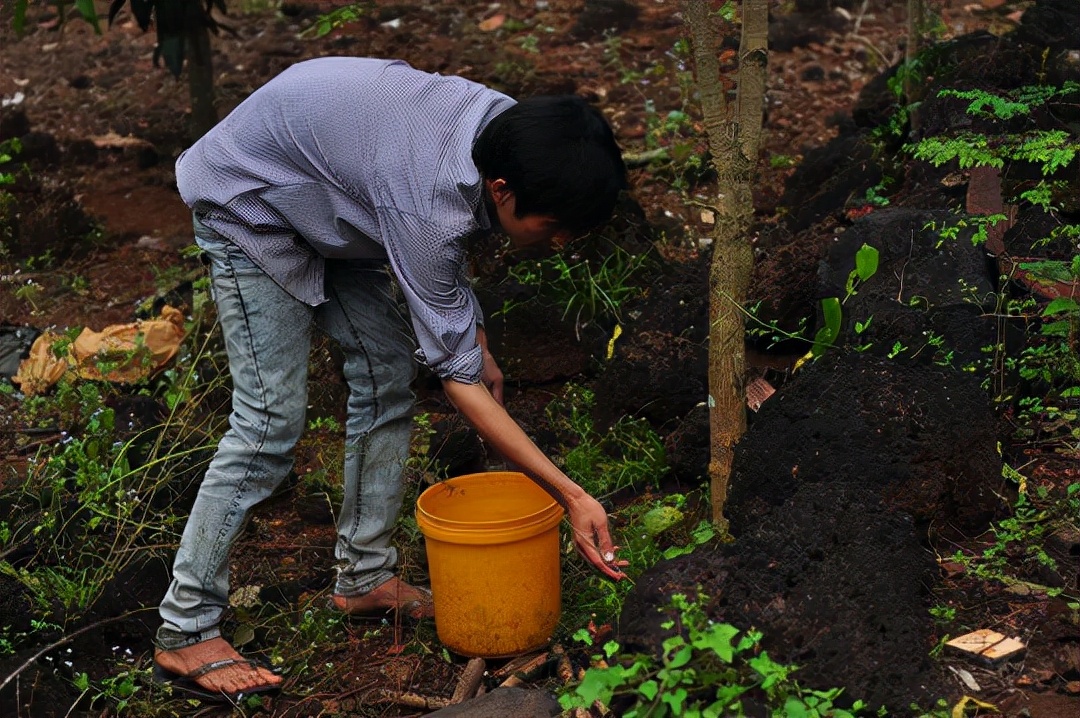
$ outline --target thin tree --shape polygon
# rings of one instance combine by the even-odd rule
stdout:
[[[155,65],[161,60],[176,78],[180,77],[186,58],[188,67],[188,86],[192,109],[189,131],[193,140],[199,138],[215,125],[218,119],[215,104],[210,33],[217,33],[220,27],[211,14],[214,8],[225,13],[225,0],[112,0],[107,17],[110,24],[126,4],[140,27],[145,33],[153,23],[157,36],[157,45],[154,52]]]
[[[107,17],[110,25],[126,4],[140,28],[145,32],[154,24],[157,37],[157,45],[154,52],[154,64],[162,60],[175,77],[179,77],[187,58],[189,92],[192,108],[190,131],[193,140],[198,138],[217,123],[210,40],[210,33],[217,33],[221,27],[212,16],[211,11],[215,8],[225,13],[225,0],[112,0]],[[94,0],[59,0],[56,5],[61,23],[65,17],[68,7],[72,3],[82,18],[92,25],[98,34],[101,30]],[[31,0],[14,0],[13,27],[19,34],[24,29],[27,11]]]
[[[709,315],[710,319],[708,376],[710,431],[710,499],[713,522],[721,524],[729,486],[734,448],[746,429],[745,387],[745,332],[743,312],[753,266],[753,250],[748,232],[753,216],[751,185],[761,140],[763,107],[767,72],[768,0],[744,0],[740,7],[742,24],[734,104],[729,102],[718,56],[719,38],[718,15],[708,0],[686,0],[686,19],[690,33],[704,124],[713,164],[718,177],[713,245],[709,279]]]

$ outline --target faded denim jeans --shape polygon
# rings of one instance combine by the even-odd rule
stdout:
[[[308,362],[313,327],[319,327],[336,341],[345,353],[344,372],[349,388],[344,475],[344,500],[337,518],[336,558],[340,561],[335,592],[346,597],[366,593],[392,577],[398,557],[389,539],[403,500],[402,467],[408,454],[414,398],[411,385],[416,373],[413,335],[395,294],[394,281],[385,262],[368,260],[327,260],[326,290],[329,301],[314,308],[292,297],[225,238],[195,220],[196,241],[209,257],[213,293],[226,346],[233,385],[230,427],[221,440],[200,487],[175,557],[172,582],[158,610],[164,622],[158,630],[156,644],[167,651],[216,637],[229,594],[228,553],[253,507],[271,495],[293,467],[293,450],[306,424]]]

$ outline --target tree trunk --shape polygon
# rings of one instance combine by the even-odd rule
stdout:
[[[190,2],[185,24],[186,35],[185,39],[189,90],[192,112],[190,128],[192,142],[199,139],[217,123],[218,119],[215,106],[211,43],[209,30],[202,16],[199,2]]]
[[[708,143],[718,177],[717,217],[714,232],[709,284],[710,322],[709,367],[710,464],[710,499],[713,523],[724,523],[723,511],[728,492],[734,447],[746,429],[745,388],[745,345],[743,311],[753,267],[753,250],[747,233],[753,217],[751,182],[760,143],[767,57],[767,0],[745,0],[742,4],[742,29],[735,110],[728,105],[717,58],[717,32],[707,0],[687,0],[687,14]]]

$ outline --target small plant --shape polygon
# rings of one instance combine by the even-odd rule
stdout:
[[[830,297],[820,300],[824,323],[815,336],[809,356],[815,358],[820,356],[833,345],[839,336],[842,324],[842,305],[857,293],[859,285],[867,281],[877,273],[879,259],[879,251],[866,243],[855,254],[855,268],[850,272],[846,281],[844,298]]]
[[[547,296],[558,305],[563,307],[563,318],[573,316],[576,328],[602,317],[610,317],[621,324],[620,309],[625,302],[639,294],[641,290],[631,282],[647,262],[647,255],[633,255],[616,245],[612,254],[602,259],[593,260],[561,253],[540,261],[521,262],[511,268],[509,276],[524,286],[537,287],[541,296]],[[508,302],[499,312],[505,314],[517,305]]]
[[[1046,552],[1043,541],[1055,526],[1063,522],[1075,526],[1080,514],[1080,484],[1075,483],[1067,486],[1063,497],[1052,498],[1045,487],[1029,490],[1027,477],[1006,463],[1002,471],[1004,477],[1016,484],[1018,493],[1013,508],[1013,515],[993,524],[990,531],[993,540],[979,553],[967,554],[961,551],[955,553],[951,559],[966,566],[972,574],[982,579],[999,581],[1009,585],[1020,584],[1043,591],[1048,595],[1056,596],[1062,593],[1062,589],[1034,584],[1020,576],[1013,575],[1012,567],[1019,565],[1022,571],[1029,570],[1037,572],[1038,566],[1056,572],[1058,563]]]
[[[335,9],[328,13],[318,16],[314,24],[299,33],[299,37],[312,36],[316,38],[324,37],[333,31],[358,20],[368,12],[369,8],[367,3],[353,3]]]
[[[553,428],[563,434],[563,440],[569,445],[564,455],[563,468],[567,474],[593,496],[604,497],[624,489],[643,486],[659,481],[668,470],[666,452],[660,438],[645,420],[622,417],[605,433],[599,432],[594,425],[591,412],[595,404],[595,396],[589,389],[575,385],[568,385],[561,396],[548,404],[546,412]]]
[[[564,709],[619,705],[619,715],[625,718],[696,718],[749,715],[744,703],[748,699],[767,704],[770,715],[790,718],[813,717],[851,718],[864,713],[865,703],[856,700],[848,710],[835,705],[842,689],[814,690],[802,686],[792,677],[798,667],[776,663],[760,646],[762,634],[755,630],[743,631],[731,625],[711,622],[702,607],[704,596],[690,602],[685,595],[675,594],[668,609],[677,617],[664,623],[662,627],[675,633],[663,642],[663,652],[659,658],[643,654],[623,655],[617,642],[609,642],[601,646],[602,654],[594,656],[595,666],[588,669],[580,682],[563,690],[559,701]],[[589,633],[580,631],[578,636],[591,645]]]

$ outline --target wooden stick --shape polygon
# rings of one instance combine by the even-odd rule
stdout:
[[[491,677],[497,679],[502,679],[517,671],[523,666],[532,661],[537,654],[525,654],[513,658],[500,668],[496,669],[491,672]]]
[[[571,682],[574,678],[572,666],[569,658],[561,644],[556,644],[553,648],[552,652],[557,658],[557,664],[556,673],[561,682],[565,685]]]
[[[549,653],[545,651],[523,665],[505,680],[500,684],[500,688],[518,686],[524,684],[531,673],[535,671],[547,662]]]
[[[431,711],[438,710],[449,706],[450,702],[444,698],[428,697],[413,693],[397,693],[384,689],[376,692],[377,701],[388,702],[407,707]]]
[[[475,696],[482,680],[486,667],[486,663],[483,658],[476,657],[470,660],[464,670],[454,693],[450,701],[451,705],[463,702]]]

